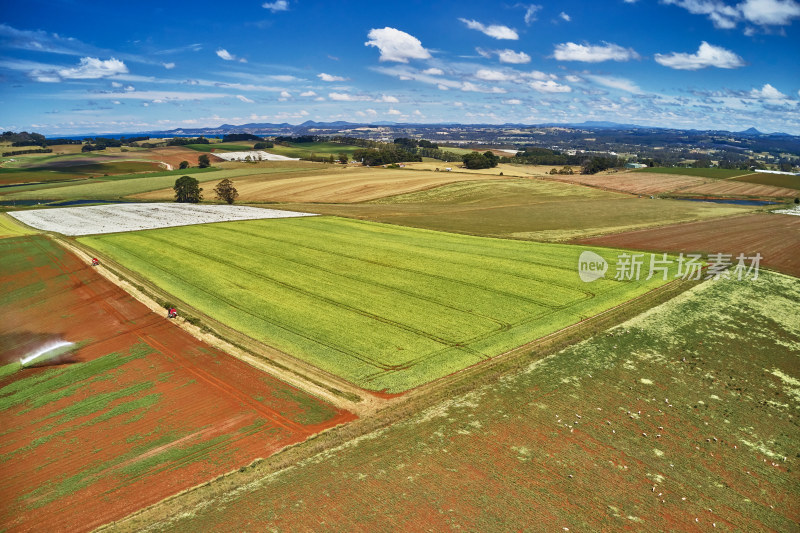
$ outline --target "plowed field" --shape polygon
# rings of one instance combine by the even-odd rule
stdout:
[[[659,228],[639,230],[581,240],[577,242],[597,246],[666,252],[686,252],[743,254],[752,255],[758,252],[763,256],[762,265],[800,278],[800,217],[781,215],[754,214],[738,217],[732,217],[715,220],[672,225]]]
[[[44,236],[0,239],[0,342],[3,365],[0,374],[0,463],[4,472],[0,480],[0,529],[7,531],[86,531],[255,460],[353,417],[198,341],[151,311]],[[20,368],[19,359],[57,341],[74,343],[71,350],[50,361],[33,360],[31,366]]]

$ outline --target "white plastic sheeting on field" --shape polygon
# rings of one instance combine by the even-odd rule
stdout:
[[[294,161],[301,160],[298,158],[291,158],[284,156],[261,151],[245,151],[241,152],[214,152],[213,155],[227,161],[245,161],[248,157],[253,161],[257,161],[261,160],[268,161]]]
[[[778,210],[772,212],[774,213],[791,215],[800,216],[800,206],[795,206],[795,207],[788,209]]]
[[[14,212],[8,214],[29,226],[44,231],[49,231],[74,236],[111,233],[230,221],[315,216],[315,214],[244,206],[220,205],[205,205],[174,203],[132,203],[50,209],[42,209]]]

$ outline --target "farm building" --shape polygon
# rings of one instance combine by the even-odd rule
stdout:
[[[640,163],[626,163],[625,168],[632,169],[636,169],[647,168],[648,165]]]

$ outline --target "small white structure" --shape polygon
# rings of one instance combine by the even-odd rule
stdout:
[[[781,175],[800,176],[800,173],[796,173],[781,171],[756,169],[754,172],[759,173],[774,174]]]
[[[214,152],[213,155],[227,161],[245,161],[249,159],[251,161],[294,161],[301,160],[298,158],[291,158],[284,156],[270,153],[263,151],[245,151],[241,152]]]

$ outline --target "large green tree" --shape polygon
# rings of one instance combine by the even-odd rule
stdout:
[[[219,182],[219,184],[213,189],[217,198],[226,202],[229,204],[233,204],[235,200],[239,195],[231,180],[226,178]]]
[[[206,168],[210,166],[210,160],[208,156],[209,155],[203,154],[198,157],[198,164],[199,168]]]
[[[189,176],[182,176],[181,178],[177,179],[173,188],[175,191],[175,201],[179,203],[199,203],[202,199],[202,188],[199,187],[199,181]]]

